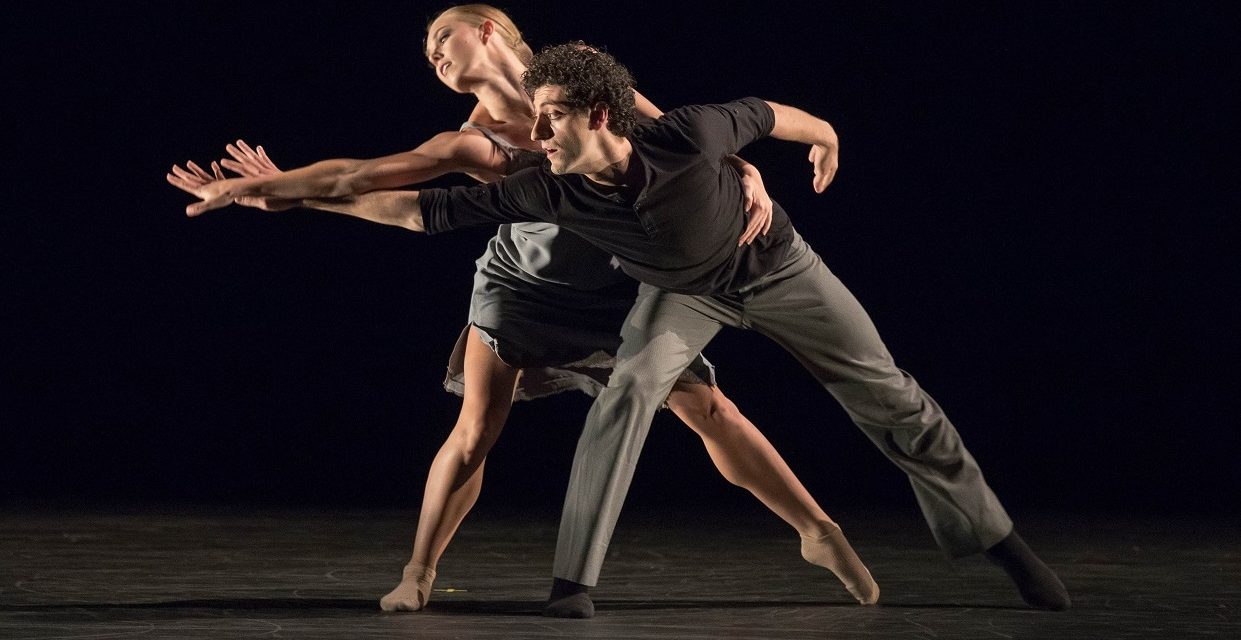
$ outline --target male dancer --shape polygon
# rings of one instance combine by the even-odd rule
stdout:
[[[838,140],[831,125],[798,109],[753,98],[674,110],[653,123],[635,124],[632,76],[610,56],[581,45],[560,45],[536,55],[523,81],[537,111],[532,137],[548,152],[548,162],[487,185],[417,191],[379,192],[309,205],[432,234],[471,225],[538,220],[560,224],[615,255],[623,270],[643,283],[622,331],[623,342],[609,383],[592,406],[577,448],[561,523],[547,616],[590,617],[594,609],[587,590],[596,580],[652,417],[678,375],[723,325],[756,329],[790,351],[843,406],[862,431],[907,474],[937,543],[953,557],[982,552],[1006,570],[1029,605],[1058,611],[1070,607],[1069,595],[1055,574],[1025,545],[944,413],[910,376],[896,367],[865,311],[793,229],[786,213],[776,204],[770,232],[749,245],[737,245],[745,221],[739,181],[722,159],[764,135],[811,145],[815,191],[826,189],[837,167]],[[190,216],[248,198],[301,199],[335,195],[300,192],[276,181],[252,178],[193,183],[170,176],[170,181],[204,200],[186,208]]]

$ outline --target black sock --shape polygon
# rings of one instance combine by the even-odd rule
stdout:
[[[1067,590],[1053,571],[1039,559],[1014,530],[1003,540],[986,551],[987,558],[1002,568],[1016,584],[1023,599],[1029,605],[1036,608],[1059,611],[1066,610],[1070,607],[1071,603]]]
[[[588,593],[590,587],[572,581],[554,578],[552,589],[543,616],[567,618],[589,618],[594,616],[594,605]]]

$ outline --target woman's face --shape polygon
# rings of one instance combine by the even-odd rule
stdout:
[[[485,54],[485,50],[481,35],[483,25],[472,25],[451,15],[444,15],[435,20],[428,29],[425,54],[438,79],[452,90],[463,93],[468,91],[468,84],[479,79],[474,71],[478,63]]]

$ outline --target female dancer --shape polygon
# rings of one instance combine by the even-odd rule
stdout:
[[[620,326],[634,298],[637,285],[611,266],[611,257],[571,233],[541,222],[502,225],[478,263],[469,322],[453,353],[445,386],[464,396],[460,417],[430,467],[411,560],[404,569],[402,582],[379,602],[385,611],[417,611],[427,604],[439,558],[480,492],[485,458],[500,434],[514,399],[530,398],[575,388],[594,394],[607,380]],[[479,101],[462,130],[439,134],[412,151],[371,160],[329,160],[281,173],[260,147],[253,149],[241,141],[226,148],[233,159],[221,161],[224,166],[260,184],[271,198],[240,198],[237,203],[272,210],[301,205],[354,214],[365,207],[369,192],[421,182],[457,170],[487,182],[543,160],[530,136],[534,110],[519,81],[532,54],[508,16],[491,6],[474,4],[453,7],[436,16],[427,29],[426,54],[439,80],[456,92],[474,94]],[[800,533],[804,559],[834,572],[860,603],[877,602],[879,589],[836,525],[815,502],[769,442],[716,386],[710,365],[701,358],[688,368],[667,398],[667,406],[701,437],[713,462],[728,481],[745,488]],[[739,242],[752,241],[770,222],[770,203],[754,168],[737,159],[736,166],[745,178],[751,221]],[[213,162],[214,177],[191,163],[186,170],[174,166],[169,182],[192,193],[223,175]],[[640,112],[653,117],[660,113],[650,102],[636,94]],[[204,201],[186,212],[202,211],[222,204]],[[345,197],[352,203],[344,208],[330,199]]]

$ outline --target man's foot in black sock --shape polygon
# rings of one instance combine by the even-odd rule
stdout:
[[[1046,610],[1061,611],[1069,609],[1071,605],[1069,594],[1057,575],[1039,559],[1014,530],[1003,540],[986,551],[987,557],[1005,571],[1015,583],[1024,601],[1032,607]]]
[[[552,590],[543,614],[544,616],[566,618],[591,618],[594,614],[594,605],[588,593],[589,587],[572,581],[554,578]]]

